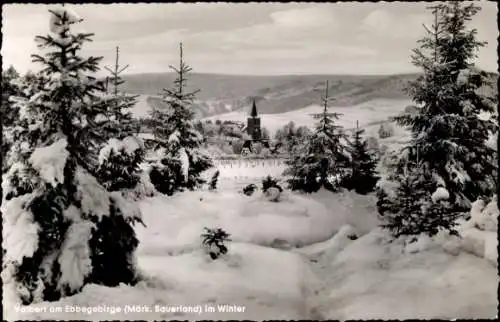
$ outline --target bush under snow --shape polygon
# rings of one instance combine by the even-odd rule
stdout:
[[[111,151],[117,152],[122,151],[128,155],[131,156],[139,149],[143,148],[143,144],[138,138],[132,137],[126,137],[121,140],[114,138],[110,139],[104,147],[100,150],[98,162],[101,164],[109,158]]]
[[[482,200],[475,201],[472,206],[470,219],[466,221],[461,219],[459,221],[458,230],[460,236],[451,236],[447,233],[443,231],[431,238],[425,235],[420,235],[414,240],[407,238],[401,238],[405,243],[405,252],[410,253],[416,253],[432,249],[439,248],[450,254],[457,255],[462,252],[466,252],[485,259],[494,266],[497,266],[497,259],[498,255],[497,250],[497,222],[499,213],[497,205],[496,197],[485,206]]]

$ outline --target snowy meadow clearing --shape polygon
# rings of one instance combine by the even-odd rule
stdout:
[[[374,196],[363,196],[348,192],[336,194],[323,190],[309,196],[285,191],[282,201],[277,203],[267,201],[260,191],[249,197],[237,191],[248,183],[260,184],[261,171],[249,168],[242,172],[248,175],[242,180],[222,176],[218,191],[200,191],[179,193],[171,197],[159,196],[138,201],[146,227],[135,226],[140,243],[137,252],[137,261],[143,280],[135,286],[122,285],[114,288],[90,284],[79,294],[53,302],[44,302],[23,307],[23,312],[4,296],[4,312],[7,319],[101,320],[106,319],[156,319],[223,320],[306,319],[439,318],[490,318],[496,316],[498,280],[496,262],[496,220],[497,210],[492,203],[485,209],[478,204],[471,220],[461,225],[463,239],[442,235],[432,239],[421,237],[416,244],[401,240],[390,243],[387,233],[379,229]],[[200,235],[204,227],[221,227],[231,234],[228,254],[214,261],[200,247]],[[489,225],[485,231],[474,227],[483,227]]]

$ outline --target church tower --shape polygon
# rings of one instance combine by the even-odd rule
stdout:
[[[260,118],[258,117],[255,99],[253,101],[251,113],[250,117],[248,117],[247,122],[247,131],[248,135],[250,135],[253,141],[257,141],[261,139],[261,127]]]

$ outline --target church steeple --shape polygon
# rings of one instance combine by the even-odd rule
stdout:
[[[258,116],[257,111],[255,100],[254,98],[253,101],[251,114],[251,117],[256,118]]]
[[[247,133],[251,136],[254,141],[262,139],[261,138],[261,129],[260,118],[258,117],[255,99],[253,99],[252,110],[250,115],[251,116],[247,118]]]

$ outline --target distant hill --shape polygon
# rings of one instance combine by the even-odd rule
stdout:
[[[200,89],[196,102],[195,111],[199,117],[206,117],[241,110],[246,113],[254,98],[257,102],[259,113],[266,114],[276,114],[289,112],[304,108],[319,103],[320,94],[317,90],[324,90],[325,82],[329,81],[329,91],[335,99],[331,106],[344,107],[356,105],[375,100],[409,100],[403,89],[409,81],[415,80],[418,74],[385,75],[377,76],[342,75],[302,75],[280,76],[246,76],[193,73],[188,80],[188,90]],[[161,88],[170,87],[175,77],[174,73],[158,73],[156,74],[142,74],[124,75],[124,90],[129,93],[143,95],[142,100],[148,104],[141,104],[147,106],[163,104],[157,95],[161,93]],[[482,90],[497,92],[496,84],[498,75],[491,74],[495,87]],[[145,114],[139,111],[137,106],[136,110],[140,114]]]

